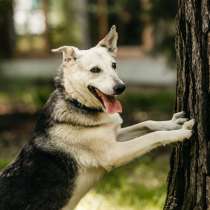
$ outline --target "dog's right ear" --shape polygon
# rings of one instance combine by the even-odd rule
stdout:
[[[54,49],[50,50],[55,53],[62,53],[63,55],[63,62],[71,62],[76,60],[76,55],[74,47],[70,46],[64,46]]]
[[[117,48],[118,34],[116,30],[116,26],[114,25],[113,25],[108,33],[97,45],[98,46],[99,46],[107,48],[108,52],[112,54],[112,56],[116,57],[117,52]]]

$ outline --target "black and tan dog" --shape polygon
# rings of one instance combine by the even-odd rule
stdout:
[[[124,83],[119,79],[116,69],[117,33],[114,25],[108,34],[93,48],[86,50],[80,50],[74,47],[68,46],[63,46],[53,51],[63,53],[63,61],[55,80],[56,88],[45,105],[40,114],[31,139],[24,147],[14,162],[0,174],[0,210],[72,210],[77,204],[81,198],[104,174],[113,168],[125,164],[159,146],[189,139],[192,133],[193,120],[188,121],[184,116],[184,112],[176,113],[171,120],[158,122],[154,121],[147,121],[125,128],[121,128],[122,119],[118,113],[122,111],[121,103],[114,97],[120,94],[124,91],[125,87]]]

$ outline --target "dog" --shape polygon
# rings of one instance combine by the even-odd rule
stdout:
[[[189,120],[185,117],[185,113],[181,112],[174,114],[171,120],[165,121],[146,121],[129,127],[121,128],[122,120],[119,114],[122,110],[122,107],[116,96],[121,94],[125,89],[125,84],[119,77],[116,70],[117,68],[116,60],[118,34],[114,25],[108,33],[96,46],[86,50],[79,50],[78,48],[70,46],[63,46],[53,50],[53,52],[62,53],[62,63],[55,78],[55,90],[51,95],[41,111],[32,135],[30,140],[22,149],[14,162],[9,165],[0,175],[0,210],[73,210],[80,200],[89,190],[104,174],[115,168],[127,163],[159,146],[180,142],[191,137],[194,120]]]

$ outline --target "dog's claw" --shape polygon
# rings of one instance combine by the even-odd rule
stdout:
[[[179,112],[178,112],[174,114],[173,115],[172,120],[177,120],[177,119],[185,117],[185,114],[187,114],[183,111]]]
[[[171,120],[173,124],[177,125],[174,127],[181,128],[184,123],[188,121],[188,118],[185,117],[185,113],[186,112],[183,111],[173,114],[172,120]]]
[[[116,31],[116,25],[112,25],[111,30],[112,31]]]

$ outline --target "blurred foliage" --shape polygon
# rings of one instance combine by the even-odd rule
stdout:
[[[51,47],[57,47],[63,45],[69,45],[70,42],[71,44],[72,45],[78,45],[79,43],[79,39],[78,32],[75,19],[75,12],[73,6],[73,1],[62,0],[56,1],[58,0],[49,0],[49,13],[48,17],[49,27],[49,32]],[[56,23],[55,25],[53,18],[55,12],[58,16],[60,21],[55,21]]]
[[[129,112],[135,112],[139,110],[150,111],[156,109],[160,111],[161,112],[166,112],[166,113],[170,112],[173,107],[175,100],[175,92],[170,90],[168,90],[162,91],[163,90],[159,89],[160,90],[146,91],[141,90],[136,92],[130,91],[132,92],[127,91],[122,97],[122,102]]]
[[[169,1],[165,0],[151,0],[151,6],[150,13],[153,22],[159,22],[161,20],[170,21],[174,19],[176,14],[177,8],[177,1],[173,0]]]
[[[128,45],[140,45],[142,40],[141,39],[143,29],[142,24],[143,24],[141,19],[140,16],[142,9],[139,0],[132,1],[126,0],[122,0],[120,1],[116,1],[116,6],[119,10],[116,12],[118,19],[119,28],[119,32],[122,36],[123,37],[119,39],[119,44]],[[110,24],[110,25],[114,24],[114,22]]]
[[[9,104],[16,104],[13,102],[18,101],[23,104],[27,104],[28,107],[32,106],[37,108],[35,109],[40,109],[46,101],[53,89],[53,82],[48,80],[48,82],[40,80],[35,81],[27,80],[9,80],[4,79],[1,83],[0,100],[1,104],[4,101],[8,101]],[[122,102],[124,109],[125,116],[128,112],[132,116],[136,114],[140,110],[142,111],[151,112],[157,109],[159,113],[172,113],[174,105],[175,99],[175,90],[165,90],[159,89],[145,90],[141,89],[133,90],[132,88],[128,88],[126,92],[119,98]]]
[[[140,45],[141,43],[141,36],[143,28],[142,29],[142,24],[140,16],[141,10],[141,5],[139,1],[140,0],[131,0],[133,1],[125,0],[117,0],[119,1],[111,0],[107,0],[107,7],[105,15],[107,16],[108,27],[110,28],[113,24],[117,25],[119,34],[120,34],[119,39],[119,45]],[[91,45],[95,44],[98,40],[99,36],[99,30],[100,24],[98,18],[98,4],[97,6],[98,2],[97,0],[89,0],[88,9],[89,17],[90,33]]]
[[[114,24],[116,24],[120,33],[119,40],[119,45],[141,45],[144,27],[149,24],[153,26],[154,30],[155,45],[153,51],[152,50],[153,55],[164,54],[168,59],[169,63],[174,63],[175,59],[175,49],[174,45],[175,29],[175,16],[177,8],[177,4],[176,0],[169,1],[167,0],[150,0],[146,1],[132,0],[133,1],[125,0],[107,0],[107,8],[105,14],[109,27]],[[28,35],[26,35],[25,39],[21,39],[21,37],[17,37],[17,43],[21,42],[21,46],[26,47],[23,49],[32,50],[30,49],[37,50],[39,53],[41,48],[45,47],[45,45],[51,48],[68,44],[80,46],[81,40],[80,27],[77,23],[78,11],[76,8],[76,1],[60,0],[61,1],[51,0],[47,0],[47,6],[47,36],[43,35],[38,35],[42,40],[39,39],[37,45],[37,39]],[[6,40],[2,42],[2,52],[7,53],[7,49],[9,50],[8,54],[11,54],[14,46],[15,34],[14,34],[12,17],[11,8],[12,0],[0,0],[0,28],[2,28],[2,35]],[[88,5],[87,6],[88,18],[87,23],[89,26],[89,34],[86,35],[90,37],[91,45],[96,44],[99,39],[99,28],[102,27],[99,22],[98,5],[99,0],[87,0]],[[49,46],[45,42],[46,37],[48,37]],[[43,0],[37,1],[43,3]],[[20,48],[20,44],[16,47]],[[33,45],[32,48],[28,45]]]
[[[0,58],[9,58],[13,56],[13,54],[15,46],[15,34],[14,29],[13,10],[13,0],[0,0],[0,29],[1,33],[0,50]]]
[[[136,91],[131,89],[131,90],[128,89],[125,94],[124,94],[119,98],[122,102],[123,106],[123,110],[124,110],[122,114],[123,119],[127,119],[124,122],[124,126],[128,126],[131,122],[133,123],[150,119],[159,120],[167,119],[170,118],[174,110],[175,95],[175,91],[173,90],[164,90],[160,89],[152,90],[138,90]]]
[[[33,81],[29,80],[23,80],[19,79],[19,80],[16,79],[15,81],[11,79],[9,80],[3,79],[5,80],[1,80],[0,103],[3,104],[7,104],[14,107],[18,105],[25,108],[26,109],[30,110],[30,108],[33,112],[41,108],[46,101],[53,89],[53,86],[51,81],[45,82],[47,81],[37,80]],[[25,104],[27,106],[25,107],[24,107]]]
[[[124,0],[115,1],[113,0],[107,0],[107,9],[108,23],[109,27],[114,24],[118,25],[119,37],[119,45],[140,45],[142,41],[142,33],[145,26],[149,24],[154,27],[154,43],[155,45],[151,52],[153,55],[157,55],[162,54],[166,56],[169,64],[174,65],[175,63],[175,18],[177,7],[177,1],[175,0],[170,1],[164,0],[156,0],[144,1],[132,0],[134,1]],[[88,7],[90,22],[90,35],[92,44],[96,43],[98,36],[98,29],[97,8],[97,0],[89,0],[89,7]]]
[[[177,1],[175,0],[167,1],[169,0],[151,0],[151,6],[149,10],[148,9],[148,13],[154,26],[155,42],[155,46],[152,52],[156,55],[160,53],[163,53],[168,59],[169,64],[174,65],[175,63],[175,59],[176,55],[175,50],[175,19],[177,8]]]

